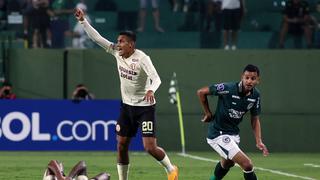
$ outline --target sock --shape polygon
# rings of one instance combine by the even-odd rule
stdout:
[[[220,161],[216,166],[214,171],[214,175],[216,180],[220,180],[228,173],[229,169],[225,169],[222,167]]]
[[[76,180],[88,180],[88,177],[84,175],[79,175],[81,176],[77,176]]]
[[[244,171],[244,175],[243,173],[245,180],[257,180],[257,178],[253,169],[250,171]]]
[[[171,164],[170,160],[166,154],[165,153],[165,157],[162,159],[164,160],[158,161],[165,169],[167,173],[169,173],[173,171],[174,170],[175,170],[173,165]]]
[[[117,164],[117,168],[119,177],[119,180],[128,180],[129,168],[129,164],[127,165]]]

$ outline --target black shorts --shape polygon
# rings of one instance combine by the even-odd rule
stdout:
[[[135,136],[137,132],[139,127],[141,127],[142,135],[144,137],[155,137],[156,124],[155,113],[155,105],[149,106],[131,106],[126,104],[122,104],[121,106],[120,115],[117,122],[116,131],[117,135],[124,137],[133,137]]]
[[[240,8],[238,9],[223,9],[223,16],[224,30],[229,30],[238,31],[240,28],[241,14],[241,10]]]

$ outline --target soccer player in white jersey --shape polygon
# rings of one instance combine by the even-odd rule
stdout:
[[[117,135],[117,148],[118,152],[117,157],[117,165],[119,180],[128,180],[129,164],[129,159],[128,150],[131,138],[135,136],[140,125],[141,126],[143,139],[143,143],[145,150],[159,162],[165,169],[168,175],[168,180],[178,180],[178,169],[170,161],[164,150],[160,147],[157,144],[155,132],[155,99],[154,94],[160,85],[161,81],[156,70],[153,65],[149,56],[140,50],[135,48],[136,35],[133,32],[129,31],[120,32],[116,44],[113,43],[102,37],[88,22],[84,17],[83,11],[79,9],[76,9],[75,16],[82,25],[88,36],[100,46],[115,57],[117,61],[117,65],[120,79],[122,102],[120,114],[116,127]]]

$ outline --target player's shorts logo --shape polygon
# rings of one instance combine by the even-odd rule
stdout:
[[[121,127],[120,126],[118,123],[116,126],[116,131],[119,132],[120,132]]]
[[[230,138],[226,136],[227,137],[223,137],[222,141],[225,143],[230,143],[231,139]]]

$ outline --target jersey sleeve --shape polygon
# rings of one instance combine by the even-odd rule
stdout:
[[[228,92],[227,88],[228,90],[228,87],[226,83],[221,83],[217,84],[214,84],[210,86],[209,85],[209,90],[210,94],[215,95],[213,96],[223,95],[221,94],[226,94]]]
[[[260,95],[257,99],[257,100],[254,105],[250,110],[251,116],[256,116],[260,114],[261,112],[261,104]]]
[[[87,20],[88,19],[84,19],[84,21],[80,21],[80,25],[81,23],[84,29],[88,35],[90,39],[91,39],[100,46],[106,50],[106,52],[107,52],[114,55],[116,51],[116,47],[115,47],[114,43],[111,42],[101,36],[90,24]]]
[[[141,66],[144,71],[145,71],[148,76],[150,80],[150,84],[149,85],[148,90],[152,90],[154,93],[158,89],[161,83],[161,80],[154,66],[153,65],[151,60],[149,56],[145,56],[145,57],[141,59]]]

